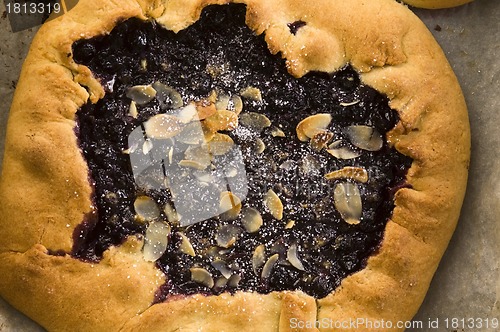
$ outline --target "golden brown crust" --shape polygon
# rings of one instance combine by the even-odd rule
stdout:
[[[402,0],[409,5],[416,7],[429,9],[433,9],[448,8],[459,6],[474,1],[472,0]]]
[[[470,139],[466,108],[458,83],[442,52],[422,23],[404,7],[390,0],[319,0],[312,2],[297,0],[238,0],[247,4],[247,24],[258,33],[265,33],[270,50],[284,54],[290,73],[299,77],[312,70],[333,71],[350,62],[365,82],[390,97],[391,106],[399,112],[401,121],[389,135],[389,140],[398,150],[415,159],[407,178],[413,189],[400,189],[396,195],[396,206],[379,251],[369,259],[366,268],[344,279],[340,287],[324,299],[317,300],[300,292],[276,292],[266,295],[239,292],[234,295],[181,297],[151,306],[155,292],[164,279],[163,275],[140,255],[141,242],[132,238],[125,245],[110,249],[100,263],[92,264],[76,260],[67,255],[62,257],[48,255],[45,249],[70,251],[74,229],[92,209],[86,164],[79,151],[73,130],[75,111],[89,99],[95,102],[105,93],[88,68],[73,63],[70,47],[75,40],[109,32],[119,19],[131,17],[152,17],[175,32],[195,22],[205,4],[230,2],[225,0],[114,1],[110,0],[82,0],[70,13],[42,27],[33,44],[24,66],[11,109],[0,189],[0,231],[4,239],[0,243],[0,270],[5,277],[0,281],[0,293],[10,302],[51,331],[120,330],[195,331],[202,325],[205,331],[301,331],[290,322],[312,322],[324,319],[340,322],[361,318],[397,322],[411,319],[420,304],[457,221],[466,183]],[[294,36],[288,32],[287,23],[307,18],[307,25]],[[369,331],[359,326],[355,329],[335,327],[335,331]],[[321,327],[321,331],[334,330]]]

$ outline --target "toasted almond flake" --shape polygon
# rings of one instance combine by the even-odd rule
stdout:
[[[369,151],[377,151],[381,149],[383,145],[383,141],[382,136],[375,128],[369,126],[363,125],[352,125],[345,128],[344,131],[353,145],[361,149]]]
[[[183,129],[175,138],[176,140],[185,144],[191,145],[195,145],[203,143],[205,139],[203,129],[199,121],[193,121],[195,122],[188,123]]]
[[[147,196],[140,196],[135,199],[134,204],[134,209],[139,219],[143,221],[150,221],[155,219],[159,217],[160,211],[156,202],[151,198]]]
[[[167,114],[158,114],[148,119],[144,124],[146,134],[149,138],[160,139],[167,139],[173,137],[182,131],[184,125],[180,121],[177,117]]]
[[[243,209],[243,212],[242,225],[248,233],[253,233],[259,230],[263,223],[263,219],[261,215],[258,210],[255,209],[250,207],[246,207],[248,208]]]
[[[340,105],[344,107],[351,106],[358,104],[361,101],[359,100],[354,100],[356,101],[348,102],[341,102]]]
[[[146,139],[143,144],[142,147],[142,151],[144,155],[147,155],[153,148],[153,144],[151,140],[150,139]]]
[[[214,155],[218,156],[223,155],[227,153],[233,148],[234,144],[234,143],[233,139],[229,136],[228,135],[219,133],[215,133],[214,137],[212,139],[209,143],[210,152]]]
[[[214,181],[214,177],[212,174],[205,171],[196,171],[192,174],[196,177],[198,181],[208,183],[213,183]]]
[[[240,95],[245,98],[259,102],[259,103],[262,102],[262,97],[261,90],[257,88],[252,86],[248,86],[240,91]]]
[[[271,122],[268,117],[263,114],[255,112],[247,112],[240,114],[240,123],[245,126],[250,128],[258,132],[262,131],[263,129],[268,127],[271,126]]]
[[[183,107],[183,101],[181,96],[179,92],[173,88],[158,81],[152,84],[153,88],[157,91],[156,98],[160,103],[160,105],[170,105],[172,109],[177,109]]]
[[[290,229],[294,227],[295,223],[295,221],[293,220],[289,220],[285,226],[285,229]]]
[[[170,147],[169,149],[168,156],[168,160],[170,165],[172,164],[173,160],[173,154],[174,150],[173,147]]]
[[[296,130],[297,135],[300,141],[306,141],[311,138],[319,132],[326,130],[330,123],[332,119],[331,115],[327,113],[321,113],[314,115],[310,116],[304,119],[297,125]]]
[[[127,89],[126,92],[126,96],[131,99],[138,105],[143,105],[148,103],[155,98],[156,94],[156,90],[150,85],[138,85]]]
[[[254,251],[252,257],[252,264],[253,270],[256,275],[259,275],[257,271],[260,267],[264,265],[265,261],[265,247],[262,243],[261,245],[257,246]]]
[[[342,217],[347,223],[352,225],[359,224],[362,213],[362,206],[361,195],[358,186],[348,182],[340,183],[335,186],[334,193],[334,204],[336,209],[338,210]]]
[[[186,254],[193,257],[196,255],[195,251],[188,237],[184,234],[180,232],[177,232],[178,236],[180,236],[181,240],[181,243],[179,249],[182,253]]]
[[[147,70],[147,60],[145,59],[141,59],[140,63],[141,67],[141,68],[143,71]]]
[[[235,177],[238,173],[238,169],[235,167],[228,167],[225,171],[225,176],[229,178],[231,178]]]
[[[279,220],[283,219],[283,205],[280,198],[278,196],[271,188],[266,194],[264,198],[264,203],[265,205],[269,210],[272,216]]]
[[[137,149],[139,144],[136,142],[137,143],[133,143],[128,149],[122,150],[122,153],[126,154],[130,154],[135,152]]]
[[[215,237],[217,243],[219,247],[227,248],[231,247],[237,240],[237,239],[241,232],[240,228],[236,226],[232,225],[224,225],[219,228]]]
[[[214,132],[228,130],[234,130],[238,125],[238,118],[237,114],[231,111],[225,110],[220,110],[205,119],[203,123],[209,131]]]
[[[208,287],[210,288],[214,287],[214,281],[211,275],[206,269],[197,267],[192,267],[194,268],[190,268],[191,276],[191,280]]]
[[[196,107],[195,105],[198,115],[198,119],[200,120],[204,120],[208,118],[212,117],[218,113],[214,103],[211,103],[206,100],[202,100],[195,103]]]
[[[254,149],[255,153],[260,154],[264,152],[266,148],[266,146],[264,142],[259,138],[258,137],[255,141]]]
[[[231,278],[232,272],[227,266],[226,262],[220,259],[215,259],[215,260],[211,262],[211,265],[217,270],[227,279]]]
[[[297,254],[297,246],[298,245],[295,244],[291,245],[287,252],[287,259],[292,265],[293,266],[299,270],[304,271],[305,269],[302,263],[298,257]]]
[[[229,191],[225,191],[220,194],[220,201],[219,210],[220,216],[222,220],[233,220],[237,218],[241,210],[242,205],[240,198],[236,196],[236,195]]]
[[[180,219],[180,217],[176,211],[172,206],[170,203],[166,203],[163,210],[167,218],[170,223],[177,223]]]
[[[216,279],[214,288],[220,289],[225,287],[228,281],[228,279],[222,276]]]
[[[240,96],[236,95],[233,95],[230,100],[228,104],[228,110],[235,112],[238,115],[242,112],[243,108],[243,102]]]
[[[310,144],[313,149],[317,151],[321,150],[322,149],[327,146],[328,143],[330,142],[334,135],[331,132],[327,131],[320,131],[311,138]]]
[[[168,242],[168,238],[171,231],[170,226],[162,222],[155,221],[157,222],[151,222],[146,229],[144,246],[143,249],[143,256],[146,261],[154,262],[162,256],[165,252],[167,248]]]
[[[325,178],[329,180],[341,179],[342,178],[352,179],[362,183],[366,183],[368,180],[368,174],[366,170],[364,168],[347,166],[339,170],[338,170],[325,174]]]
[[[361,154],[348,148],[349,147],[341,147],[342,140],[337,140],[328,146],[327,152],[331,155],[338,159],[342,159],[346,160],[356,158],[360,156]]]
[[[217,95],[217,96],[215,104],[216,110],[228,110],[229,106],[230,96],[227,94],[226,94]]]
[[[226,286],[234,288],[238,287],[240,280],[241,282],[242,277],[240,275],[236,274],[233,274],[229,279]]]
[[[198,113],[196,107],[194,103],[190,103],[184,107],[180,108],[176,116],[182,123],[186,124],[194,120],[198,120]]]
[[[271,130],[271,135],[274,137],[286,137],[286,135],[283,130],[279,129],[281,128],[273,127]]]
[[[136,102],[132,100],[129,107],[129,115],[134,118],[136,119],[138,116],[138,112],[136,104]]]
[[[300,162],[300,169],[303,173],[308,175],[313,174],[318,174],[321,167],[320,162],[312,155],[308,154],[303,157],[302,158]]]
[[[185,162],[185,166],[196,168],[203,170],[211,164],[211,156],[207,145],[200,145],[196,146],[191,144],[186,150],[184,154],[184,159],[195,162],[197,164],[190,163],[191,165]]]
[[[206,169],[207,165],[200,163],[199,161],[189,160],[184,159],[184,160],[179,161],[178,165],[182,167],[187,167],[199,170],[203,170]]]
[[[274,254],[268,259],[264,265],[261,275],[262,280],[263,279],[268,279],[275,265],[278,260],[279,256],[279,254]]]

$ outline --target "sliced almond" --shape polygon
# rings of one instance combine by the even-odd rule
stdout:
[[[237,240],[239,235],[240,235],[241,231],[239,227],[232,225],[224,225],[219,228],[215,237],[218,246],[225,248],[228,248],[234,245],[234,244]]]
[[[271,130],[271,135],[274,137],[286,137],[286,134],[281,129],[277,127],[273,127]]]
[[[164,207],[164,212],[167,218],[170,223],[176,223],[180,220],[180,216],[172,206],[170,203],[166,203]]]
[[[261,90],[257,88],[252,86],[248,86],[240,91],[240,95],[245,98],[256,101],[260,103],[262,102],[262,97]]]
[[[302,263],[298,257],[297,252],[297,246],[298,245],[295,244],[291,245],[287,252],[287,259],[291,264],[293,266],[299,270],[304,271],[305,269]]]
[[[191,280],[208,287],[210,288],[214,287],[214,281],[211,275],[206,269],[197,267],[192,267],[194,268],[190,268],[191,276]]]
[[[320,131],[311,138],[310,144],[313,149],[317,151],[318,151],[322,149],[327,146],[327,145],[332,139],[334,135],[334,134],[328,131]]]
[[[237,218],[241,210],[241,199],[231,192],[229,191],[225,191],[220,194],[220,203],[219,208],[220,216],[222,220],[233,220]]]
[[[179,235],[181,239],[181,243],[179,248],[181,252],[190,256],[194,257],[196,254],[191,242],[187,236],[182,233],[178,232],[177,231],[178,237]]]
[[[181,96],[179,92],[173,88],[158,81],[153,83],[152,87],[156,90],[156,98],[160,103],[162,105],[170,105],[172,109],[177,109],[183,107],[183,101]]]
[[[233,139],[229,136],[228,135],[219,133],[215,133],[214,137],[212,139],[209,143],[210,152],[214,155],[218,156],[223,155],[227,153],[233,148],[234,144],[234,143]]]
[[[207,165],[202,163],[198,161],[192,160],[188,160],[184,159],[184,160],[179,161],[178,165],[182,167],[187,167],[199,170],[203,170],[207,168]]]
[[[138,218],[142,221],[150,221],[155,219],[160,216],[160,211],[156,202],[151,198],[147,196],[140,196],[135,199],[134,204],[134,209]]]
[[[238,115],[242,112],[243,108],[243,102],[240,96],[236,95],[233,95],[229,101],[228,106],[228,110],[235,112]]]
[[[213,116],[218,113],[217,112],[217,111],[214,103],[209,102],[205,100],[203,100],[195,103],[197,112],[198,112],[198,118],[199,120],[203,120]]]
[[[144,155],[147,155],[153,148],[153,144],[151,140],[150,139],[146,139],[143,144],[142,147],[142,151]]]
[[[342,217],[347,223],[352,225],[359,224],[362,213],[362,204],[361,195],[358,186],[348,182],[340,183],[335,186],[334,193],[334,204],[336,209],[338,210]]]
[[[353,145],[361,149],[369,151],[377,151],[381,149],[383,145],[383,141],[382,136],[375,128],[369,126],[363,125],[352,125],[345,128],[344,131]]]
[[[331,115],[327,113],[322,113],[313,115],[306,118],[299,123],[296,128],[296,132],[298,137],[300,141],[306,141],[311,138],[319,132],[326,130],[330,123],[332,119]]]
[[[325,178],[329,180],[341,179],[343,178],[352,179],[362,183],[366,183],[368,180],[368,174],[366,170],[364,168],[347,166],[339,170],[325,174]]]
[[[215,282],[214,288],[219,289],[224,288],[228,282],[228,279],[222,276],[218,278],[217,278]]]
[[[279,256],[279,254],[274,254],[268,259],[264,265],[261,275],[262,280],[263,279],[267,279],[270,276],[273,269],[275,265],[278,260]]]
[[[285,229],[290,229],[294,227],[295,223],[295,221],[293,220],[289,220],[285,226]]]
[[[157,114],[145,122],[144,126],[146,134],[149,138],[160,139],[167,139],[173,137],[182,131],[183,125],[178,118],[172,115],[166,114]]]
[[[136,102],[132,100],[129,107],[129,115],[134,118],[137,119],[138,115],[138,111],[137,109]]]
[[[156,91],[151,85],[138,85],[130,88],[126,90],[126,96],[131,99],[138,105],[143,105],[148,103],[155,98],[157,92]]]
[[[258,137],[255,141],[254,149],[255,153],[260,154],[264,152],[266,148],[266,146],[264,142],[259,138]]]
[[[341,148],[333,149],[328,149],[327,152],[333,156],[338,159],[345,159],[343,160],[353,159],[359,157],[361,154],[357,152],[353,151],[346,147],[339,147]]]
[[[269,210],[272,216],[279,220],[283,219],[283,205],[280,198],[278,196],[271,188],[266,194],[264,198],[264,203],[265,205]]]
[[[233,274],[229,279],[226,286],[234,288],[238,287],[240,280],[241,282],[242,277],[240,275],[236,274]]]
[[[265,247],[262,243],[261,245],[257,246],[254,251],[252,257],[252,264],[253,270],[256,275],[258,275],[257,271],[260,267],[264,265],[265,261]]]
[[[331,143],[328,147],[327,152],[333,156],[338,159],[345,159],[343,160],[353,159],[359,157],[361,154],[348,148],[349,147],[341,147],[342,141],[343,140],[338,140]]]
[[[200,144],[204,142],[205,138],[202,126],[199,121],[193,121],[195,122],[188,123],[183,129],[175,138],[176,140],[185,144],[194,145]]]
[[[243,210],[243,212],[242,225],[248,233],[253,233],[259,230],[263,223],[263,219],[259,211],[253,208],[249,207],[248,207]]]
[[[258,132],[262,131],[265,128],[269,127],[271,124],[271,122],[268,117],[263,114],[255,112],[247,112],[240,114],[240,123],[245,126],[250,128]]]
[[[238,117],[236,113],[226,110],[221,110],[208,117],[204,120],[204,124],[208,131],[214,132],[228,130],[234,130],[238,125]]]
[[[218,94],[215,104],[216,110],[228,110],[229,106],[230,96],[227,94],[220,94],[219,96]]]
[[[361,100],[355,100],[351,102],[342,102],[341,101],[340,106],[346,107],[355,105],[361,102],[359,101]]]
[[[181,108],[177,113],[177,117],[182,123],[186,124],[194,120],[199,120],[198,117],[198,112],[194,103],[190,103],[184,107]]]
[[[143,255],[145,260],[148,261],[153,262],[160,258],[165,252],[168,244],[168,238],[171,231],[170,226],[164,223],[156,221],[158,222],[151,222],[146,230],[145,236],[145,240],[143,250]]]
[[[220,272],[226,279],[229,279],[231,277],[232,273],[232,271],[228,268],[226,263],[222,260],[221,259],[217,259],[213,261],[212,260],[211,264],[214,268]]]

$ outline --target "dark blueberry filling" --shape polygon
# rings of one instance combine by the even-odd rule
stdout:
[[[299,289],[320,299],[335,289],[346,276],[363,268],[368,257],[376,251],[382,239],[386,222],[392,216],[394,190],[405,185],[405,176],[412,160],[402,155],[384,141],[380,149],[371,151],[355,146],[344,128],[360,124],[372,128],[384,136],[398,121],[397,113],[389,108],[387,98],[361,82],[357,73],[350,66],[332,74],[315,72],[298,79],[288,74],[283,59],[269,53],[263,36],[256,36],[245,24],[245,8],[242,4],[205,7],[198,22],[176,34],[150,22],[131,19],[118,24],[109,35],[76,42],[73,49],[74,60],[89,67],[107,90],[105,97],[95,104],[87,103],[78,111],[76,132],[94,184],[96,214],[87,218],[75,232],[74,257],[97,262],[109,246],[121,244],[129,235],[145,236],[148,223],[138,219],[134,205],[137,197],[151,197],[161,210],[155,221],[170,225],[167,249],[155,263],[169,278],[157,293],[157,301],[174,294],[218,294],[225,291],[250,290],[265,293],[277,290]],[[172,140],[153,139],[151,148],[140,152],[145,160],[153,153],[165,154],[162,164],[145,171],[142,177],[134,177],[131,155],[123,152],[130,148],[129,135],[152,117],[161,113],[174,114],[173,100],[157,98],[137,107],[137,118],[130,114],[131,99],[125,95],[132,86],[152,84],[158,80],[179,92],[184,104],[205,99],[214,91],[229,96],[241,96],[243,106],[238,127],[219,131],[232,138],[243,159],[248,192],[242,202],[242,211],[250,207],[260,212],[263,223],[258,231],[250,233],[242,228],[243,212],[231,220],[215,216],[189,226],[170,221],[163,206],[176,202],[168,185],[159,185],[174,172],[194,173],[200,170],[183,167],[165,168],[168,149],[186,149]],[[297,123],[318,112],[331,114],[331,121],[326,129],[331,133],[330,142],[338,141],[340,146],[360,156],[350,159],[334,158],[326,149],[314,148],[309,142],[299,141],[296,132]],[[362,213],[358,224],[347,223],[334,204],[335,187],[340,183],[352,183],[360,190]],[[367,182],[346,178],[326,180],[324,174],[352,165],[365,170],[368,176]],[[181,182],[180,186],[195,211],[211,192],[205,187],[190,187]],[[241,116],[248,112],[264,114],[272,124],[259,131],[241,121]],[[264,203],[264,197],[271,188],[283,203],[283,217],[280,221]],[[215,238],[224,225],[233,225],[238,231],[234,242],[222,248]],[[214,156],[213,164],[227,166],[234,162],[233,154]],[[252,265],[254,252],[259,245],[264,245],[263,260],[256,268]],[[190,240],[195,256],[179,249],[185,238]],[[288,25],[292,35],[307,23],[299,21]],[[170,164],[177,165],[183,158],[182,152],[170,155]],[[291,248],[297,249],[295,256],[304,268],[290,262]],[[262,99],[241,92],[249,87],[261,94]],[[237,182],[233,191],[244,197],[245,187]],[[193,268],[204,269],[209,275],[194,276]],[[256,152],[256,143],[259,139],[265,150]],[[271,257],[278,258],[273,265]]]

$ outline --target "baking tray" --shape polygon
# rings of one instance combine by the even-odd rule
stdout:
[[[494,319],[500,319],[500,133],[499,129],[500,123],[500,0],[478,0],[472,3],[453,9],[433,10],[412,9],[426,24],[442,47],[460,82],[468,105],[472,134],[472,152],[468,187],[459,224],[436,274],[423,304],[407,331],[471,331],[492,332],[500,330],[490,326]],[[0,56],[0,165],[2,159],[5,128],[9,108],[22,63],[37,27],[14,33],[5,14],[4,0],[0,0]],[[12,307],[0,298],[0,332],[21,331],[45,331],[35,323]]]

